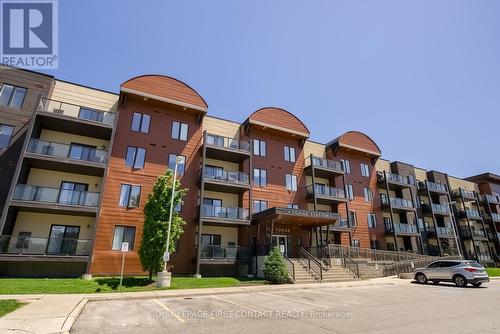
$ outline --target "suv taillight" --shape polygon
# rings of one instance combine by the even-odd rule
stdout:
[[[474,268],[464,268],[466,271],[471,272],[475,272],[480,271],[478,269]]]

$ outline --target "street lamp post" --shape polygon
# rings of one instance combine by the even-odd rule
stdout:
[[[164,257],[164,264],[163,271],[158,273],[157,287],[161,288],[165,287],[169,287],[171,282],[171,273],[167,271],[167,264],[170,258],[169,245],[170,247],[170,238],[172,219],[174,203],[177,174],[178,165],[182,162],[182,156],[177,156],[175,160],[174,172],[172,184],[172,189],[171,200],[170,204],[168,225],[167,232],[166,249]]]

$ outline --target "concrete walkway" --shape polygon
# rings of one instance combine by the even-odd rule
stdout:
[[[337,287],[341,288],[363,286],[405,284],[408,280],[402,280],[395,277],[387,277],[367,280],[333,283],[321,283],[286,285],[261,285],[225,288],[210,288],[166,290],[120,293],[72,294],[22,295],[1,295],[0,299],[15,299],[29,304],[5,316],[0,319],[0,333],[37,333],[41,334],[58,333],[68,333],[73,324],[83,308],[88,301],[141,299],[179,297],[199,296],[223,294],[233,294],[245,292],[280,291],[287,291],[301,289],[316,289]]]

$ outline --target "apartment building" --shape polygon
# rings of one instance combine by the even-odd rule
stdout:
[[[351,245],[355,247],[413,252],[440,256],[458,254],[491,265],[498,263],[500,216],[500,177],[488,173],[462,180],[437,171],[428,171],[403,162],[385,160],[379,147],[368,135],[351,130],[325,144],[312,141],[307,126],[289,111],[276,107],[266,107],[249,112],[241,123],[209,116],[207,104],[201,95],[182,81],[163,75],[146,75],[133,78],[121,84],[117,94],[45,77],[51,85],[43,92],[28,88],[27,94],[37,94],[36,102],[26,106],[28,123],[25,138],[18,149],[19,160],[10,179],[2,178],[8,189],[1,218],[0,255],[0,275],[79,275],[85,272],[95,275],[119,274],[121,263],[121,242],[129,241],[125,272],[129,274],[143,274],[137,252],[141,241],[143,222],[143,209],[156,178],[180,158],[178,169],[181,185],[188,189],[182,206],[175,208],[187,223],[171,260],[174,274],[221,275],[251,274],[259,271],[258,258],[275,245],[290,258],[311,247],[332,244]],[[2,77],[2,85],[13,85],[14,78]]]

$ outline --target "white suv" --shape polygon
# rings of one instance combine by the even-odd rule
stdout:
[[[472,284],[475,287],[479,287],[484,282],[489,282],[489,277],[484,268],[484,267],[475,261],[465,260],[439,260],[433,262],[426,267],[416,269],[414,272],[414,276],[416,281],[421,284],[426,284],[429,280],[436,284],[442,281],[455,283],[458,287],[466,287],[468,283]]]

